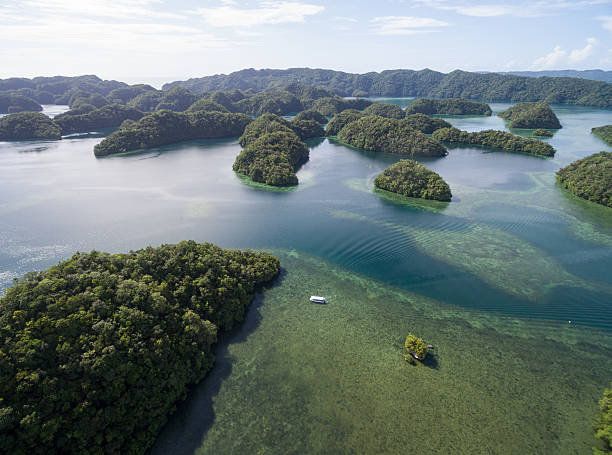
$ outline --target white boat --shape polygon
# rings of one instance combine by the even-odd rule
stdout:
[[[321,304],[326,304],[327,302],[327,301],[324,297],[318,296],[311,296],[310,299],[311,302]]]

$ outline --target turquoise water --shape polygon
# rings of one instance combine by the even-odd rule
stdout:
[[[172,447],[175,453],[396,453],[400,446],[413,453],[585,453],[595,443],[589,428],[599,395],[612,378],[612,210],[573,197],[555,184],[554,171],[572,161],[609,147],[590,133],[591,127],[612,123],[612,111],[572,106],[553,106],[564,126],[548,141],[559,151],[553,160],[474,148],[452,147],[444,158],[422,160],[449,183],[454,196],[451,204],[407,200],[373,190],[373,177],[402,157],[358,151],[327,140],[311,143],[311,160],[298,172],[299,188],[275,191],[244,182],[230,170],[240,148],[236,140],[196,141],[125,156],[96,159],[92,150],[101,137],[83,137],[52,141],[0,143],[0,288],[27,271],[45,268],[79,250],[122,251],[188,239],[213,242],[223,247],[269,249],[281,256],[285,277],[262,297],[244,327],[220,343],[218,366],[172,419],[153,453]],[[434,365],[411,368],[401,359],[402,339],[412,330],[437,346]],[[502,118],[494,117],[448,117],[455,126],[471,131],[506,127]],[[310,294],[330,295],[330,306],[317,308],[304,303]],[[411,383],[427,389],[425,396],[414,392]],[[491,104],[495,113],[507,108],[507,104]],[[406,106],[409,100],[385,100]],[[411,425],[423,436],[414,437]]]

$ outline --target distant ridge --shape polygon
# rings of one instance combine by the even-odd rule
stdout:
[[[581,78],[585,79],[612,83],[612,71],[606,71],[599,69],[594,69],[592,70],[557,70],[535,71],[523,71],[501,72],[497,72],[497,74],[505,74],[529,77],[540,77],[544,76],[549,77],[564,77]]]
[[[261,91],[269,89],[281,88],[291,83],[296,83],[325,88],[341,96],[383,96],[406,97],[463,98],[487,101],[544,101],[550,104],[557,103],[575,104],[602,107],[612,107],[612,84],[580,78],[558,77],[530,77],[492,73],[476,73],[456,70],[447,74],[427,69],[418,71],[402,69],[358,74],[325,69],[295,68],[282,70],[274,69],[266,69],[256,70],[251,68],[227,74],[221,74],[165,84],[163,88],[167,89],[175,85],[181,86],[197,93],[235,89]]]

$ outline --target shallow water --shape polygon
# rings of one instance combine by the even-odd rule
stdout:
[[[612,377],[612,210],[574,197],[555,185],[554,172],[571,161],[609,147],[589,133],[591,127],[612,123],[612,111],[572,106],[555,107],[563,126],[549,141],[559,152],[551,159],[454,146],[444,158],[422,160],[449,183],[454,196],[451,204],[409,200],[373,190],[373,177],[402,157],[354,150],[328,140],[312,144],[310,161],[298,172],[299,188],[272,191],[240,179],[230,168],[240,149],[236,140],[196,141],[125,156],[96,159],[92,151],[100,137],[69,138],[58,141],[0,143],[0,288],[9,286],[13,278],[31,270],[43,269],[78,250],[122,251],[188,239],[213,242],[225,247],[270,249],[280,255],[286,275],[260,301],[245,326],[219,344],[219,364],[171,421],[153,453],[173,447],[174,453],[417,453],[586,453],[595,442],[589,428],[601,393]],[[431,366],[410,367],[401,358],[402,339],[412,330],[437,346]],[[444,117],[461,129],[506,128],[499,117]],[[322,307],[305,304],[310,293],[331,296],[329,305]],[[491,104],[496,113],[509,105]],[[407,100],[389,100],[406,106]]]

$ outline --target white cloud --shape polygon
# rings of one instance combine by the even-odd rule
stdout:
[[[601,16],[597,18],[603,22],[602,24],[603,28],[607,30],[612,32],[612,16]]]
[[[461,0],[413,0],[413,2],[441,10],[454,11],[459,14],[468,16],[481,17],[493,17],[509,15],[521,17],[532,17],[545,15],[561,9],[578,9],[587,7],[612,3],[612,0],[593,0],[571,1],[561,1],[547,0],[523,2],[508,2],[504,4],[495,4],[489,3],[477,4],[473,1]]]
[[[241,9],[225,2],[223,6],[208,8],[199,8],[193,11],[193,13],[200,15],[207,24],[217,27],[249,27],[269,24],[300,23],[305,21],[306,17],[317,14],[324,11],[325,7],[323,6],[293,1],[261,1],[258,7],[249,9]]]
[[[373,33],[381,35],[407,35],[421,33],[435,32],[437,27],[444,27],[450,25],[449,23],[432,18],[405,16],[384,16],[382,17],[376,17],[371,20],[371,28]]]
[[[593,55],[594,49],[597,46],[598,42],[595,38],[588,38],[585,47],[580,49],[575,49],[569,52],[562,49],[561,46],[557,46],[548,54],[535,60],[532,65],[532,69],[540,70],[549,69],[568,69],[566,65],[571,65],[583,62],[583,61]]]
[[[141,18],[152,18],[181,19],[185,17],[178,14],[158,11],[150,8],[157,4],[162,4],[161,0],[24,0],[22,6],[34,8],[38,12],[50,14],[103,17],[121,19],[138,17]]]

